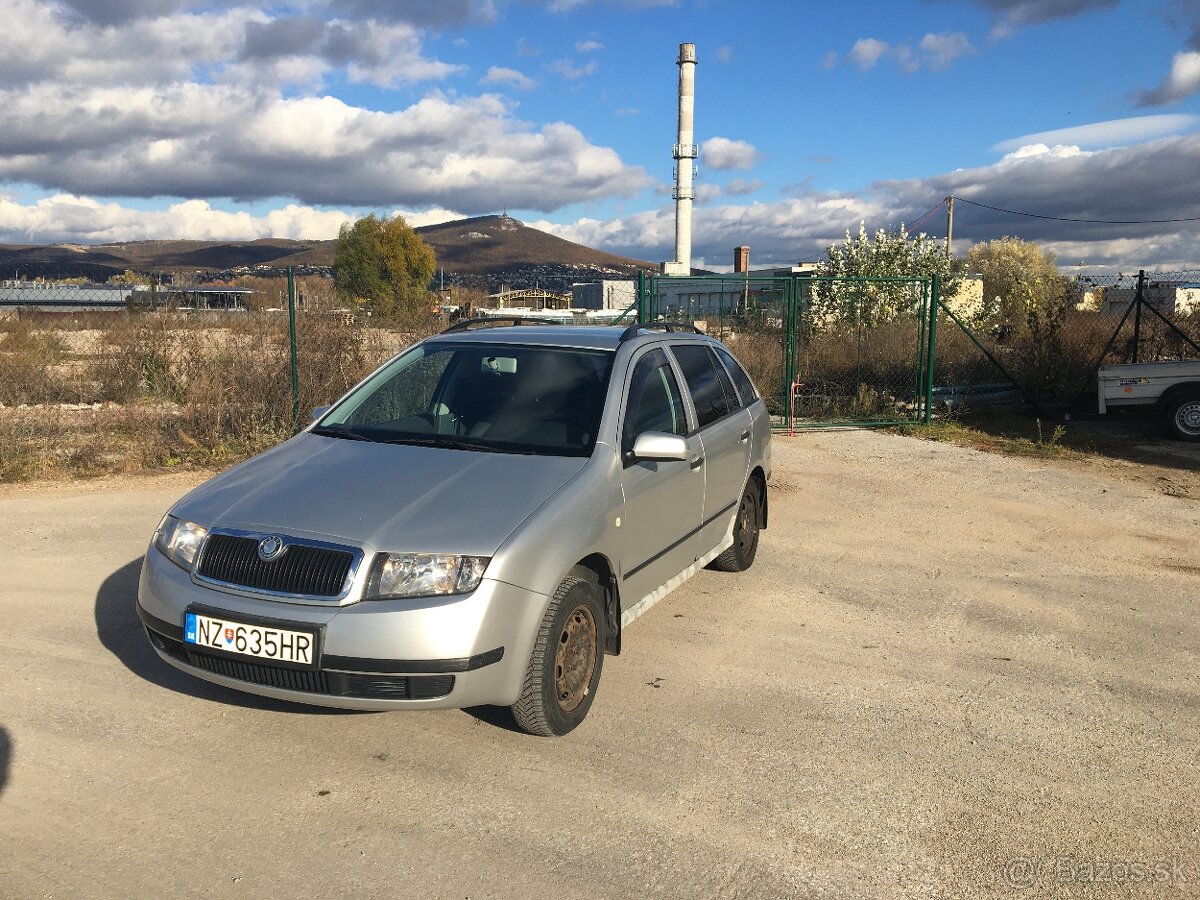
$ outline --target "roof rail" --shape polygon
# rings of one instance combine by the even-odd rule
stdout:
[[[477,317],[460,321],[439,333],[445,334],[463,331],[473,330],[473,326],[494,327],[501,324],[507,327],[526,325],[559,325],[564,324],[559,321],[536,317],[508,316],[498,316],[494,317]]]
[[[665,322],[656,322],[652,323],[637,323],[626,328],[619,339],[619,343],[623,343],[636,337],[640,331],[653,330],[663,330],[669,333],[682,332],[700,334],[705,334],[700,329],[693,325],[681,323]]]

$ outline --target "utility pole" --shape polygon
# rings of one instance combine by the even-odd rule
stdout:
[[[951,258],[952,248],[953,226],[954,204],[954,197],[951,195],[946,198],[947,208],[947,225],[946,254],[948,259]]]

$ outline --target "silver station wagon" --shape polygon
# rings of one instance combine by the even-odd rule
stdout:
[[[417,344],[383,365],[294,438],[201,484],[174,505],[153,536],[141,573],[137,610],[155,650],[168,664],[211,682],[260,695],[312,704],[359,709],[510,707],[520,728],[537,735],[564,735],[582,722],[595,696],[605,654],[619,654],[623,629],[705,565],[733,573],[751,566],[767,516],[767,486],[771,470],[769,413],[744,370],[723,344],[684,326],[572,327],[469,321]]]

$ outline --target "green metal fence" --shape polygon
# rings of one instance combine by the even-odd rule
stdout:
[[[726,342],[746,366],[768,404],[777,428],[789,430],[837,425],[881,425],[928,421],[931,408],[938,286],[936,278],[822,278],[736,274],[716,276],[656,276],[639,284],[639,322],[676,321],[691,323]]]

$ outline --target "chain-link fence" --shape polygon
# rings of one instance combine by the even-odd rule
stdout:
[[[407,328],[373,327],[367,321],[337,310],[302,308],[295,317],[295,380],[292,373],[292,330],[287,309],[250,309],[236,294],[228,306],[128,303],[129,291],[49,285],[21,291],[19,306],[0,297],[0,481],[47,477],[66,472],[88,474],[170,466],[185,463],[222,464],[247,456],[290,436],[312,407],[329,403],[383,361],[413,341],[445,326],[435,317]],[[171,291],[184,299],[185,288]]]
[[[737,274],[722,276],[652,278],[647,288],[643,321],[675,320],[692,323],[727,342],[749,371],[779,427],[790,429],[841,424],[894,424],[922,419],[928,395],[928,357],[932,279],[919,278],[831,278]]]
[[[967,278],[955,296],[942,298],[934,368],[939,385],[952,386],[939,397],[948,405],[971,402],[973,397],[1010,392],[1040,413],[1095,410],[1096,371],[1100,366],[1118,363],[1200,359],[1200,272],[1138,273],[1130,275],[1073,277],[1035,284],[1023,284],[1016,278],[1003,296],[986,296],[983,282]]]
[[[448,325],[444,314],[396,328],[338,309],[328,280],[297,285],[295,325],[290,327],[287,284],[278,279],[252,287],[12,282],[0,285],[0,480],[145,469],[187,463],[225,464],[265,448],[293,433],[312,407],[328,403],[401,348]],[[690,322],[728,343],[754,379],[779,427],[927,421],[931,414],[1011,397],[1039,410],[1094,409],[1097,366],[1121,362],[1200,358],[1200,272],[1073,278],[991,299],[967,277],[951,296],[941,296],[935,278],[839,279],[798,276],[655,277],[643,281],[634,307],[603,312],[531,311],[527,318],[585,325],[671,320]]]

